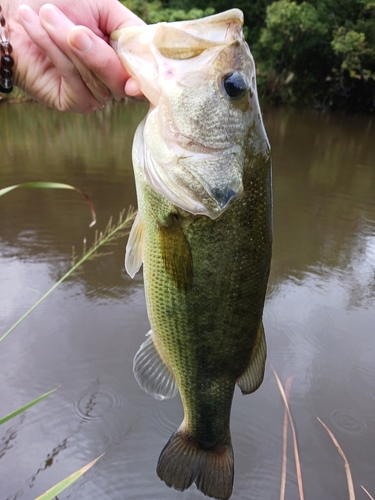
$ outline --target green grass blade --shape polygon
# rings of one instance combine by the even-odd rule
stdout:
[[[39,496],[34,500],[54,500],[57,494],[59,494],[72,484],[78,479],[94,465],[103,455],[102,455],[97,458],[88,464],[60,482],[49,490],[40,496]]]
[[[96,222],[96,216],[94,208],[90,198],[84,192],[77,188],[68,184],[52,182],[28,182],[19,184],[0,189],[0,197],[9,192],[15,189],[20,188],[26,188],[59,189],[67,189],[76,191],[84,197],[86,201],[89,206],[92,218],[90,226],[91,228]]]
[[[58,389],[59,388],[56,388],[52,390],[39,397],[23,406],[15,411],[2,418],[0,418],[0,425],[15,417],[33,406],[47,397]]]

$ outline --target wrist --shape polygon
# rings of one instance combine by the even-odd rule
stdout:
[[[7,94],[13,90],[13,72],[12,68],[14,64],[14,61],[12,55],[13,48],[9,41],[9,33],[8,24],[6,19],[1,4],[0,7],[0,92]]]

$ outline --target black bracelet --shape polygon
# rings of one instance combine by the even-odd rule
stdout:
[[[14,60],[11,55],[13,48],[9,41],[9,32],[6,21],[2,13],[2,9],[0,4],[0,49],[1,53],[0,66],[0,92],[6,94],[10,93],[13,89],[13,73],[12,68],[14,64]]]

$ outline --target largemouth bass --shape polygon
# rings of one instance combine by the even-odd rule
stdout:
[[[234,463],[230,432],[230,414],[235,384],[246,394],[256,391],[263,379],[266,349],[262,317],[271,257],[272,231],[271,159],[269,146],[258,105],[254,62],[242,33],[243,13],[235,9],[204,19],[128,28],[113,33],[112,42],[128,72],[139,82],[142,92],[150,102],[150,110],[136,132],[133,148],[133,160],[138,201],[138,214],[130,233],[126,255],[126,270],[133,277],[143,263],[145,291],[151,330],[134,358],[134,374],[139,384],[146,392],[159,399],[173,397],[179,390],[184,410],[183,422],[162,451],[157,466],[157,474],[167,485],[183,491],[193,483],[206,495],[220,499],[228,499],[232,492]]]

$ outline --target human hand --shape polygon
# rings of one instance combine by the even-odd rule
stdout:
[[[7,2],[2,1],[3,13],[9,26],[15,64],[13,70],[15,84],[40,102],[63,111],[72,111],[87,113],[102,107],[114,97],[119,98],[140,93],[138,85],[127,73],[114,50],[109,46],[109,37],[112,31],[123,27],[144,24],[141,20],[116,0],[52,0],[48,5],[41,0],[10,0]]]

